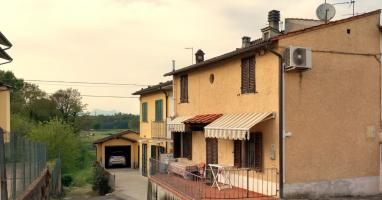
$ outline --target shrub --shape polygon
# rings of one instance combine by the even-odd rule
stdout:
[[[71,175],[63,175],[62,178],[62,182],[63,186],[68,187],[72,184],[73,180],[73,179]]]
[[[100,195],[104,195],[111,192],[112,189],[111,188],[109,185],[109,175],[106,170],[102,167],[96,162],[93,166],[93,170],[94,174],[93,175],[93,185],[92,187],[93,191],[97,191]]]

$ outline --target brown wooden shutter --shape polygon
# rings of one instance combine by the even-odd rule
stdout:
[[[263,141],[262,134],[261,132],[257,132],[255,135],[255,170],[259,172],[261,172],[263,169]]]
[[[248,75],[249,69],[249,64],[248,59],[242,59],[241,66],[241,93],[247,93],[248,91],[248,80],[249,82],[248,78],[249,74]]]
[[[185,75],[185,92],[184,99],[185,97],[185,102],[188,102],[188,77],[189,76]]]
[[[183,157],[185,157],[191,160],[192,160],[192,132],[186,132],[181,134],[183,134]]]
[[[239,168],[240,166],[241,168],[242,160],[242,144],[241,140],[234,140],[234,166]]]
[[[248,92],[251,93],[255,92],[256,88],[255,85],[256,87],[255,78],[255,57],[250,57],[248,60],[249,64],[247,65],[249,65],[248,70],[249,75],[248,78],[249,78],[248,83]]]
[[[217,164],[218,162],[218,140],[215,138],[206,138],[206,160],[207,164]]]

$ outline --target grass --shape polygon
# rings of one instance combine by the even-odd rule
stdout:
[[[87,187],[91,184],[93,173],[93,163],[96,159],[96,150],[94,144],[93,146],[93,142],[97,140],[123,131],[124,130],[116,129],[112,129],[114,130],[84,131],[79,134],[79,135],[82,145],[82,154],[80,170],[76,170],[76,171],[69,174],[73,177],[73,182],[72,186],[77,187]]]

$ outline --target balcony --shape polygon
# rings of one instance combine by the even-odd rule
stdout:
[[[207,169],[205,173],[207,175],[200,175],[197,173],[186,172],[184,177],[177,175],[168,172],[168,164],[162,163],[156,160],[151,160],[151,172],[150,180],[151,184],[157,185],[165,191],[166,195],[173,195],[181,199],[250,199],[273,200],[278,199],[278,172],[276,168],[266,169],[261,173],[257,173],[251,169],[232,169],[224,171],[230,178],[233,187],[227,187],[220,190],[216,187],[211,187],[213,180],[211,171]],[[222,183],[222,175],[218,175],[218,181]],[[153,189],[152,193],[158,194],[158,192]]]
[[[166,121],[152,121],[151,124],[151,130],[152,138],[159,139],[168,139],[167,132],[167,128]]]

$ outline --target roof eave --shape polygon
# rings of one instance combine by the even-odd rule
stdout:
[[[11,42],[0,32],[0,44],[6,46],[7,48],[8,49],[12,47],[13,46]]]
[[[182,73],[199,68],[200,67],[207,65],[212,64],[223,61],[242,54],[247,53],[251,51],[260,49],[265,47],[269,45],[270,44],[270,40],[268,40],[258,44],[250,46],[245,48],[241,48],[234,51],[229,52],[225,54],[212,58],[199,63],[195,64],[164,74],[164,76],[169,76],[176,75]]]

